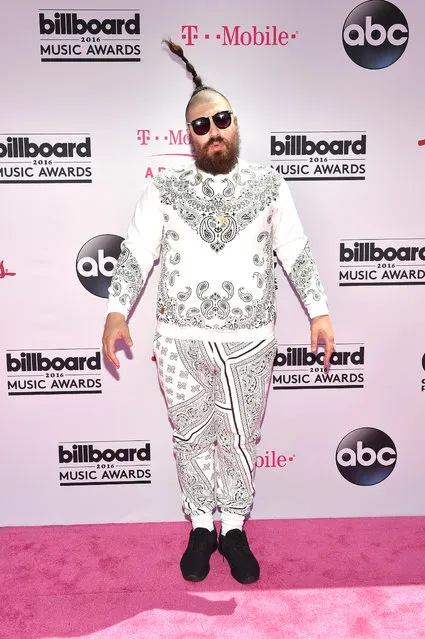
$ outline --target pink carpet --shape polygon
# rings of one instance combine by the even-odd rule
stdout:
[[[7,528],[0,529],[0,566],[1,572],[0,639],[56,639],[68,637],[89,637],[99,639],[181,638],[244,639],[282,638],[286,639],[425,638],[425,518],[399,518],[249,521],[246,527],[249,539],[262,567],[261,580],[255,584],[244,587],[231,578],[227,564],[217,552],[212,557],[210,575],[200,584],[184,582],[179,573],[179,560],[185,546],[189,527],[187,523],[102,525]]]

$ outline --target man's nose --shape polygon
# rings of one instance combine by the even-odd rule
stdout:
[[[213,138],[221,135],[220,133],[220,129],[216,126],[213,120],[211,120],[210,129],[209,134],[210,132],[210,137],[214,137]]]

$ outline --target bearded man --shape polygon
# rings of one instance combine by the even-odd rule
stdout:
[[[166,40],[171,50],[183,60],[194,79],[195,87],[186,109],[186,119],[195,160],[181,170],[170,169],[161,173],[148,184],[138,204],[112,278],[103,342],[106,356],[118,368],[114,344],[119,338],[132,345],[126,318],[145,282],[155,259],[161,258],[157,303],[157,329],[154,344],[159,380],[166,400],[169,418],[173,426],[173,444],[185,513],[190,516],[192,524],[187,547],[180,562],[183,577],[190,581],[200,581],[208,575],[211,554],[217,549],[228,561],[233,577],[241,583],[252,583],[259,578],[259,565],[249,546],[243,525],[253,503],[256,451],[276,350],[274,331],[275,311],[274,250],[309,315],[311,323],[311,347],[315,352],[319,339],[325,343],[325,367],[329,362],[335,344],[327,304],[317,268],[287,185],[279,174],[271,168],[248,163],[239,158],[238,122],[229,102],[221,93],[204,85],[178,45]],[[221,527],[218,542],[213,516],[215,508],[220,509]]]

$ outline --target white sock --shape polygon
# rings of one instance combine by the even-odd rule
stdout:
[[[242,531],[243,525],[246,516],[233,513],[230,513],[223,511],[221,513],[221,533],[224,537],[230,530],[234,529],[238,529]]]
[[[193,529],[200,528],[204,528],[210,531],[214,531],[213,515],[212,511],[198,515],[191,515],[192,525]]]

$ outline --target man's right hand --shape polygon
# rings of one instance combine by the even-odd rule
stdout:
[[[107,358],[117,369],[121,366],[115,354],[115,342],[121,338],[127,346],[131,347],[133,344],[125,318],[123,314],[115,312],[111,312],[107,316],[102,340],[104,353]]]

